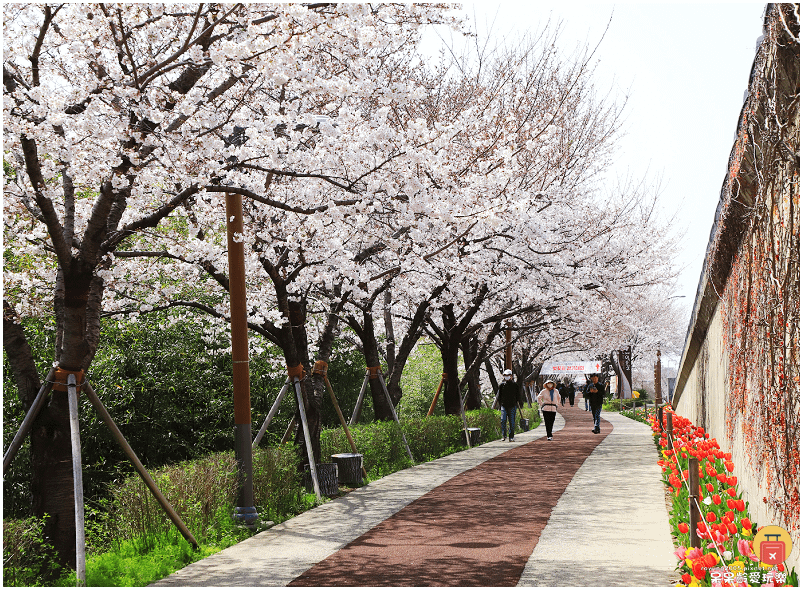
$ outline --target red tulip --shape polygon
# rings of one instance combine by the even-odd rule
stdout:
[[[742,519],[742,527],[749,530],[752,529],[752,524],[748,517],[746,517]]]
[[[681,533],[685,534],[689,532],[689,529],[688,524],[684,523],[680,523],[679,522],[678,529]]]
[[[705,523],[703,522],[699,522],[697,526],[697,531],[703,534],[707,533],[707,528]]]
[[[737,484],[738,480],[739,479],[735,476],[730,476],[728,479],[728,484],[732,486],[734,486]]]
[[[725,515],[731,523],[732,522],[735,520],[735,515],[733,511],[727,511],[725,514]]]
[[[736,526],[733,522],[728,522],[727,525],[728,530],[732,535],[737,533],[738,532],[738,528]]]
[[[698,561],[693,562],[692,569],[694,575],[698,580],[702,580],[706,577],[707,569],[705,565],[698,560]]]
[[[722,499],[721,498],[718,494],[714,494],[713,496],[712,494],[712,501],[717,505],[721,504]]]
[[[745,502],[743,499],[739,499],[735,501],[736,505],[735,507],[736,509],[737,510],[741,512],[745,511],[746,505],[745,507]]]
[[[713,488],[713,484],[709,483],[705,484],[705,485],[708,492],[713,492],[714,486]]]
[[[706,516],[706,520],[709,522],[715,522],[717,518],[715,513],[713,512],[709,512]]]
[[[736,493],[734,489],[733,488],[729,488],[728,487],[727,492],[731,497],[735,497]]]
[[[687,573],[686,573],[682,575],[681,578],[684,584],[685,584],[688,586],[689,583],[691,583],[691,575]]]

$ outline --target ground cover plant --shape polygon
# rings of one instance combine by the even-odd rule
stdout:
[[[236,466],[233,452],[224,452],[155,469],[151,475],[201,546],[195,551],[166,517],[138,476],[132,475],[111,486],[109,499],[88,507],[86,580],[88,586],[143,586],[162,578],[190,563],[222,550],[258,532],[238,527],[231,517],[236,497]],[[316,498],[303,489],[297,467],[297,448],[290,443],[278,447],[255,449],[253,471],[255,501],[262,521],[280,522],[315,506]],[[75,572],[61,573],[47,545],[42,543],[42,523],[37,519],[4,519],[4,584],[8,586],[75,585]],[[392,421],[353,426],[351,431],[368,468],[368,482],[410,466],[397,424]],[[433,416],[405,419],[401,425],[417,462],[426,462],[466,448],[461,442],[462,422],[459,416]],[[481,427],[482,442],[499,439],[499,412],[484,409],[466,413],[468,426]],[[326,460],[333,453],[351,451],[342,429],[328,429],[321,436]],[[539,425],[538,414],[535,409],[526,411],[531,417],[531,429]]]
[[[678,544],[676,551],[681,584],[687,586],[797,586],[798,576],[794,569],[789,573],[784,564],[772,565],[761,563],[753,548],[753,537],[760,527],[749,518],[748,505],[737,489],[738,479],[733,473],[735,468],[731,454],[723,451],[716,439],[686,419],[673,413],[673,450],[668,449],[667,436],[653,412],[649,420],[663,459],[657,461],[661,467],[665,485],[671,494],[672,508],[670,519],[671,531]],[[688,459],[696,456],[700,463],[700,511],[703,517],[697,528],[700,547],[690,547],[688,480]]]

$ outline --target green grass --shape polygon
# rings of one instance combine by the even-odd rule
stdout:
[[[235,494],[235,463],[231,453],[223,453],[154,470],[151,474],[201,546],[195,551],[166,517],[137,476],[132,476],[112,487],[112,500],[87,511],[87,542],[89,549],[86,565],[87,586],[122,587],[145,586],[197,561],[235,544],[259,532],[237,526],[232,517]],[[303,491],[296,468],[296,450],[291,444],[280,448],[259,449],[254,456],[254,482],[256,506],[262,519],[278,522],[317,506],[316,496]],[[54,580],[55,569],[41,541],[41,522],[31,519],[4,522],[4,585],[9,586],[43,585],[72,586],[76,584],[75,572],[69,572]],[[413,465],[403,444],[397,423],[380,422],[353,427],[352,431],[358,450],[364,455],[370,481]],[[402,422],[402,428],[417,463],[426,462],[467,448],[461,444],[462,419],[458,416],[412,417]],[[466,413],[468,426],[481,428],[481,443],[500,438],[499,412],[483,409]],[[351,451],[341,428],[323,431],[321,438],[323,460],[328,460],[331,453]],[[525,409],[534,429],[539,423],[538,411]]]

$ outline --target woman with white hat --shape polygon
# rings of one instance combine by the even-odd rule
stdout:
[[[556,413],[558,406],[558,401],[560,398],[555,389],[555,382],[551,379],[547,379],[544,384],[544,389],[538,394],[537,399],[539,406],[541,409],[546,429],[547,439],[552,441],[552,431]]]

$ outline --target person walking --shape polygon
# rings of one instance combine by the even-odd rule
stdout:
[[[555,390],[555,384],[553,380],[547,380],[544,384],[544,388],[537,397],[537,401],[542,411],[542,415],[545,423],[547,440],[553,440],[553,435],[552,430],[558,405],[556,401],[557,390]]]
[[[567,385],[567,397],[571,406],[574,406],[575,396],[575,387],[574,383],[571,379]]]
[[[568,393],[567,390],[567,386],[565,381],[561,381],[556,387],[560,397],[562,407],[565,405]]]
[[[605,388],[603,384],[599,382],[599,374],[592,374],[590,378],[590,382],[585,385],[583,391],[584,398],[587,398],[592,411],[594,422],[594,427],[592,432],[596,434],[600,433],[600,415],[605,393]]]
[[[523,400],[521,390],[518,383],[514,379],[512,369],[506,369],[503,373],[503,382],[498,389],[498,402],[500,406],[501,416],[501,424],[502,440],[506,441],[506,421],[509,422],[508,438],[510,442],[514,442],[516,409],[517,410],[518,405],[521,410],[523,406]]]

